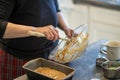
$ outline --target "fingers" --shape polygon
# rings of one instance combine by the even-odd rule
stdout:
[[[72,38],[74,35],[74,31],[71,29],[67,29],[69,30],[65,30],[67,31],[65,32],[68,38]]]
[[[54,29],[53,32],[54,36],[53,41],[55,41],[59,38],[59,34],[57,29]]]
[[[73,34],[74,36],[74,31],[70,29],[67,34],[68,38],[72,38]]]
[[[71,29],[67,29],[65,33],[66,33],[67,37],[70,38],[77,36],[79,34],[75,34],[73,30]]]
[[[47,27],[47,31],[45,33],[47,39],[50,40],[56,41],[59,37],[59,35],[58,30],[51,25]]]
[[[51,40],[53,40],[53,36],[54,36],[50,30],[49,32],[45,32],[46,38],[46,39]]]

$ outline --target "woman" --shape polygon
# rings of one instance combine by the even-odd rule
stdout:
[[[15,78],[24,74],[24,72],[22,68],[22,65],[28,60],[40,57],[47,58],[48,58],[48,56],[51,51],[57,45],[59,37],[58,31],[56,30],[56,26],[59,26],[66,34],[70,39],[72,35],[72,30],[70,29],[68,25],[65,21],[59,8],[57,0],[0,0],[0,40],[1,44],[0,57],[0,80],[11,80]],[[32,36],[27,33],[30,31],[39,32],[44,34],[47,37],[38,37]]]

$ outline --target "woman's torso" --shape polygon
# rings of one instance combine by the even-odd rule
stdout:
[[[56,27],[58,23],[57,14],[56,8],[54,0],[16,0],[15,5],[11,14],[8,19],[9,22],[12,22],[18,24],[27,25],[31,26],[40,27],[48,25],[52,25]],[[10,48],[11,48],[22,51],[29,51],[27,52],[38,50],[43,50],[47,48],[50,44],[54,44],[53,42],[46,39],[46,38],[31,37],[27,37],[25,38],[18,38],[6,40],[2,40],[2,42]],[[58,42],[57,40],[56,44]]]

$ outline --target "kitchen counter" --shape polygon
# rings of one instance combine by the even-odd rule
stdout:
[[[72,1],[76,4],[82,4],[80,3],[88,4],[101,7],[112,9],[116,10],[120,10],[120,0],[74,0]]]
[[[100,46],[105,42],[106,42],[105,40],[102,40],[98,41],[94,43],[87,47],[86,51],[82,54],[84,55],[82,55],[76,60],[68,64],[66,64],[66,65],[76,69],[76,71],[74,75],[73,76],[72,80],[108,80],[110,79],[106,79],[103,74],[102,68],[97,66],[96,65],[96,60],[98,57],[98,55],[100,51]],[[20,76],[19,78],[13,79],[16,80],[28,80],[28,79],[26,75],[22,75],[24,76]],[[120,80],[120,79],[114,79],[116,80]]]

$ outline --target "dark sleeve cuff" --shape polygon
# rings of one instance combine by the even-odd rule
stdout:
[[[59,12],[61,11],[59,7],[59,4],[57,0],[53,0],[55,1],[56,11]]]
[[[0,20],[0,39],[3,38],[4,32],[5,34],[6,27],[8,22],[6,21]]]
[[[58,8],[57,12],[61,12],[60,8],[59,10]]]

